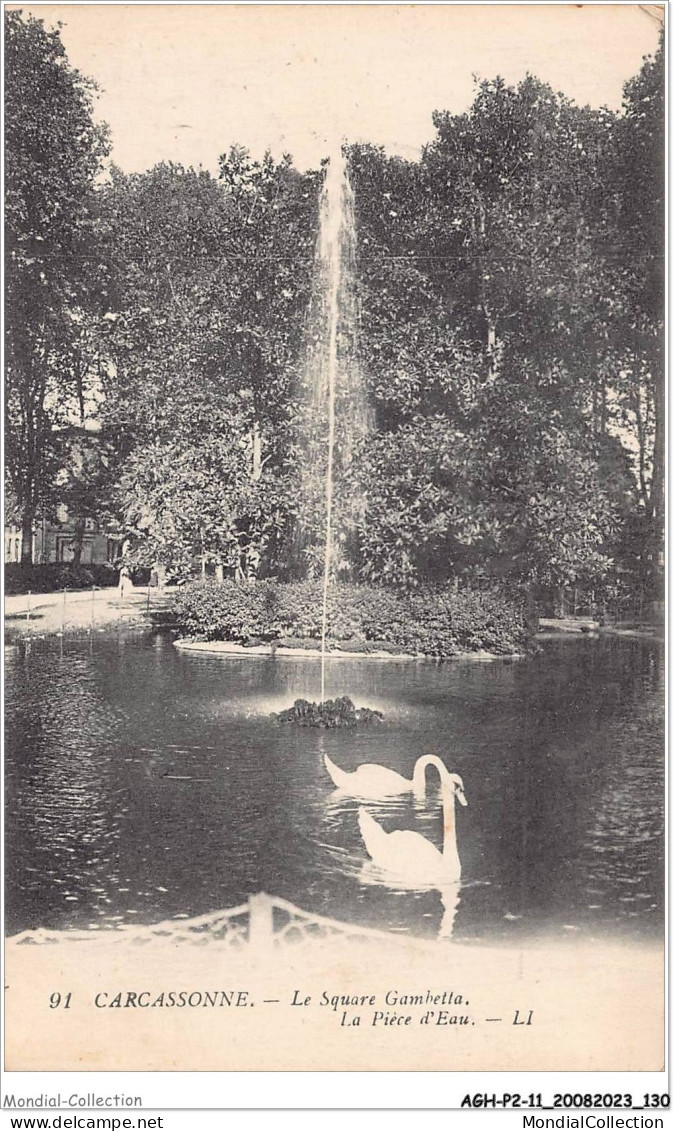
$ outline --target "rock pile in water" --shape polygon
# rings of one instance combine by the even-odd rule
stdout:
[[[297,699],[293,706],[281,712],[276,716],[280,722],[289,722],[299,726],[328,728],[341,727],[354,727],[358,725],[380,723],[383,718],[382,712],[364,707],[357,709],[348,695],[331,700],[327,700],[318,704],[304,699]]]

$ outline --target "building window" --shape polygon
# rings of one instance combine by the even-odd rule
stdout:
[[[57,536],[56,543],[56,560],[59,562],[67,562],[72,560],[72,553],[71,538],[65,537]]]

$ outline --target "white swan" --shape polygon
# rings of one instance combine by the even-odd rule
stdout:
[[[446,781],[442,781],[443,826],[444,830],[443,848],[441,852],[426,838],[417,832],[406,830],[387,833],[375,819],[364,809],[360,807],[358,815],[360,831],[367,851],[376,867],[386,873],[391,880],[407,887],[442,887],[449,883],[457,883],[461,876],[461,866],[457,846],[455,822],[455,798],[463,805],[467,805],[462,780],[459,775],[446,773]]]
[[[341,770],[325,753],[323,762],[336,787],[351,796],[374,799],[398,794],[412,790],[422,797],[425,793],[425,772],[428,767],[433,766],[439,771],[441,782],[447,782],[450,776],[444,762],[435,755],[426,755],[419,758],[415,765],[412,779],[407,779],[400,774],[383,766],[375,764],[364,764],[352,772]]]

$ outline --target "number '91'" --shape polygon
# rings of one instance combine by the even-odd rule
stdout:
[[[70,1004],[72,995],[70,991],[65,995],[63,995],[59,992],[55,992],[50,995],[49,1001],[51,1009],[56,1009],[60,1007],[66,1009],[70,1008]]]

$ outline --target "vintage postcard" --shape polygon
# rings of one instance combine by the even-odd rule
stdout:
[[[664,1061],[664,8],[658,5],[25,4],[4,6],[5,172],[5,1069],[11,1074],[79,1072],[662,1072]],[[613,1107],[663,1106],[635,1081]],[[521,1105],[553,1108],[554,1096],[534,1090]]]

